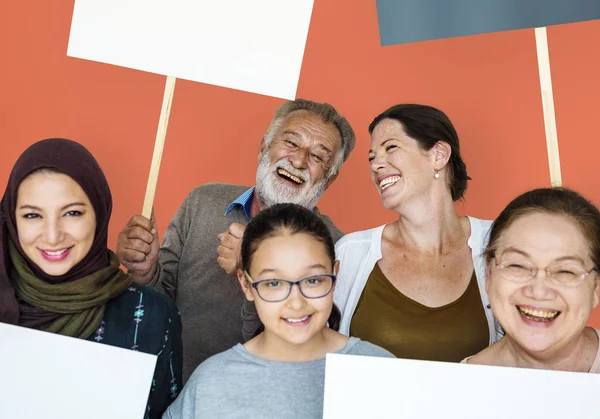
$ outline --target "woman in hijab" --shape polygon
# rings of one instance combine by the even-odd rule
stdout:
[[[157,363],[147,406],[146,418],[159,418],[177,395],[181,386],[181,325],[178,311],[167,297],[147,287],[135,284],[121,269],[116,255],[107,248],[108,226],[112,208],[112,197],[107,181],[98,163],[85,147],[73,141],[54,138],[35,143],[20,156],[12,170],[0,207],[0,321],[157,355]]]

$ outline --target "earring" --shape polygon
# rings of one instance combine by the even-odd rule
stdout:
[[[440,175],[438,171],[436,170],[434,174],[434,178],[437,179],[439,179]]]

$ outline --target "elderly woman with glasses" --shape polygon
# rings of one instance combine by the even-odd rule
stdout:
[[[580,195],[568,189],[555,188],[533,190],[518,197],[505,208],[492,226],[489,243],[485,255],[488,269],[487,288],[493,312],[505,330],[505,336],[495,344],[464,360],[464,363],[596,373],[600,372],[599,330],[586,326],[593,309],[598,305],[600,296],[600,277],[597,270],[600,265],[600,214],[597,208]]]
[[[332,302],[339,262],[335,260],[334,244],[326,225],[312,212],[295,204],[279,204],[261,212],[248,225],[244,234],[241,250],[242,266],[238,270],[237,275],[247,299],[254,302],[262,325],[252,339],[208,359],[197,368],[178,398],[165,414],[164,418],[227,418],[231,417],[266,418],[322,418],[325,365],[325,354],[332,353],[393,357],[390,353],[372,344],[337,333],[341,314]]]

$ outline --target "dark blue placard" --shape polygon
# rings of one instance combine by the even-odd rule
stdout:
[[[600,0],[377,0],[377,7],[381,45],[385,46],[390,45],[502,31],[546,26],[590,20],[600,19]]]

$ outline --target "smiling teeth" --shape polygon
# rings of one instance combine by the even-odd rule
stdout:
[[[278,174],[279,174],[288,178],[294,181],[295,183],[300,184],[304,183],[304,180],[299,177],[293,175],[286,171],[282,169],[279,169],[277,170]]]
[[[51,256],[58,256],[62,254],[68,250],[69,249],[62,249],[64,250],[56,251],[43,251],[47,254]]]
[[[530,316],[551,319],[555,317],[559,314],[559,311],[551,311],[533,310],[521,307],[518,307],[519,311]]]
[[[304,317],[299,319],[295,319],[287,318],[286,321],[293,323],[299,323],[304,321],[308,319],[309,317],[308,315]]]
[[[391,176],[384,179],[380,182],[380,186],[381,190],[383,190],[388,187],[400,180],[400,176]]]

